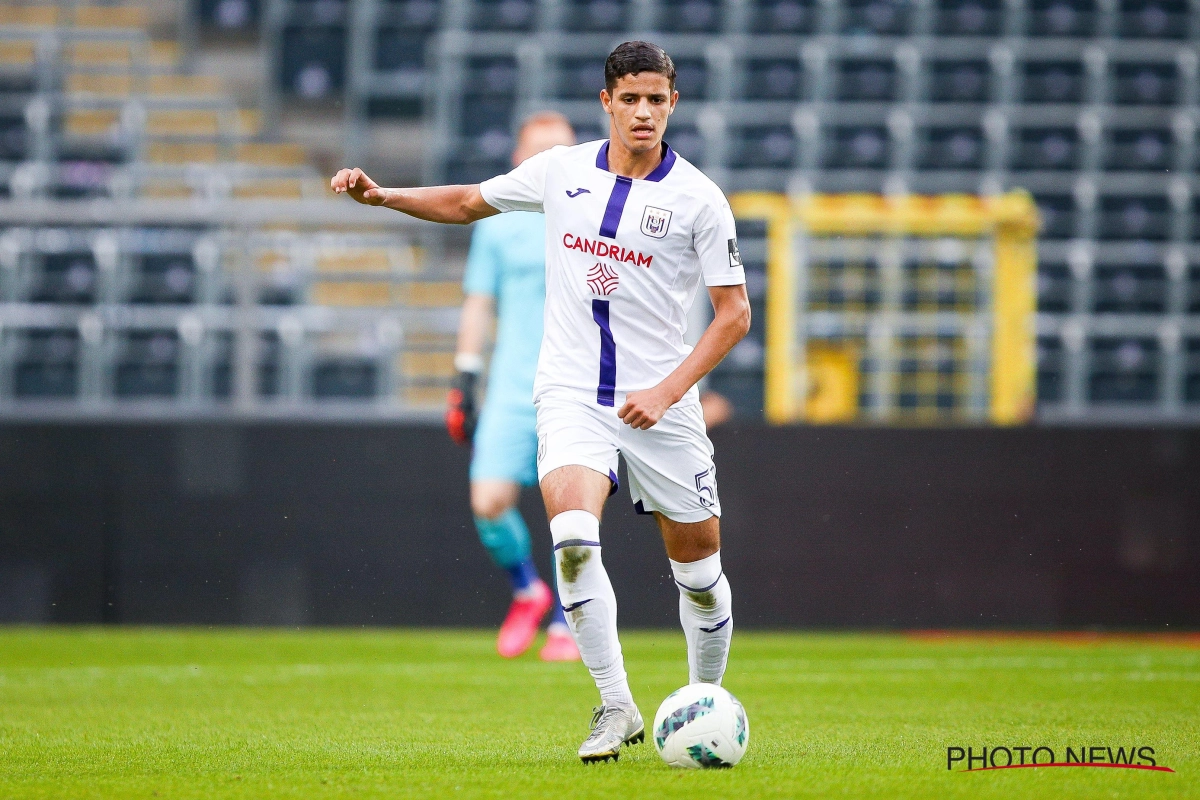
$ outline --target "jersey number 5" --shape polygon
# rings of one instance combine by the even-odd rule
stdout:
[[[707,508],[710,508],[716,505],[715,465],[702,472],[695,475],[695,482],[701,505]]]

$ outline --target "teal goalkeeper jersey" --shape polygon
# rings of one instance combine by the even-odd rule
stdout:
[[[545,217],[542,213],[514,212],[486,218],[475,223],[463,285],[465,293],[489,295],[496,300],[497,336],[488,378],[487,404],[533,414],[533,388],[542,336],[545,293]]]

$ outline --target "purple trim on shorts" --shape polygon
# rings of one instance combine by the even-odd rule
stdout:
[[[653,512],[645,510],[644,504],[642,500],[639,500],[634,503],[634,509],[636,514],[641,515],[648,515],[653,516]]]
[[[619,490],[619,479],[617,475],[614,471],[610,470],[608,477],[610,478],[611,484],[610,490],[608,496],[611,497]]]

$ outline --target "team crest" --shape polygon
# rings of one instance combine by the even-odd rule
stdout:
[[[598,262],[588,271],[586,279],[587,285],[592,294],[607,296],[613,293],[619,287],[619,277],[615,270],[602,262]]]
[[[641,222],[641,232],[650,237],[660,239],[666,235],[672,216],[671,211],[646,205]]]

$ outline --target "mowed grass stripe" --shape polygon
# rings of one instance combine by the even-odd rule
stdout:
[[[0,798],[512,797],[825,797],[831,795],[905,797],[1200,797],[1200,651],[1191,640],[1052,640],[1035,638],[737,632],[726,686],[744,702],[751,719],[751,744],[746,759],[733,771],[688,773],[667,769],[649,743],[626,750],[619,764],[583,767],[573,753],[585,734],[596,692],[579,664],[541,664],[533,653],[510,662],[495,657],[493,633],[477,631],[0,628]],[[1108,769],[1015,770],[968,774],[946,771],[946,746],[1051,745],[1061,759],[1065,747],[1149,745],[1176,774]],[[652,716],[661,698],[686,680],[682,633],[626,632],[623,637],[632,687],[645,715]]]

